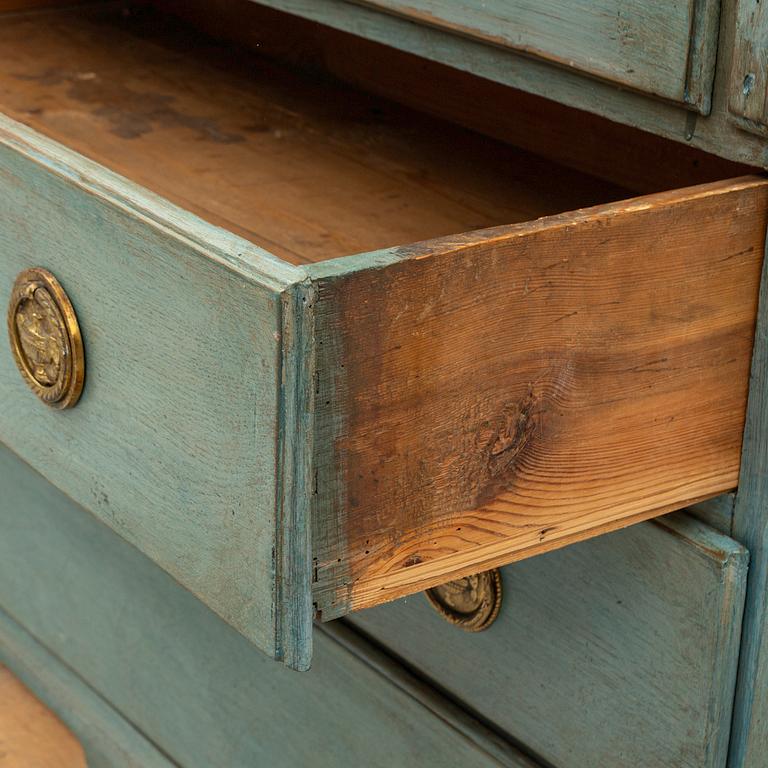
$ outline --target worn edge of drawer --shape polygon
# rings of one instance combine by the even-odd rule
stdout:
[[[252,283],[265,288],[280,297],[282,331],[280,335],[280,386],[278,410],[278,464],[276,468],[278,524],[275,539],[273,605],[275,638],[273,649],[264,649],[289,666],[302,670],[308,669],[311,661],[311,562],[308,514],[310,473],[308,469],[313,421],[311,374],[313,335],[311,331],[312,289],[305,279],[305,270],[286,263],[259,247],[218,227],[211,225],[136,184],[0,113],[0,143],[30,161],[99,199],[175,239],[190,245],[212,262]],[[238,627],[247,636],[249,627]]]
[[[5,639],[4,619],[56,659],[175,762],[193,765],[217,764],[238,766],[278,750],[286,766],[299,755],[316,757],[322,745],[338,756],[348,750],[339,735],[362,707],[361,731],[350,741],[353,756],[367,755],[371,747],[368,727],[400,741],[395,752],[401,757],[419,751],[428,758],[420,731],[429,730],[428,739],[444,761],[452,746],[478,757],[471,764],[535,768],[519,751],[431,688],[420,684],[372,645],[352,636],[321,632],[316,643],[324,649],[326,666],[302,676],[275,665],[170,577],[162,569],[46,481],[7,450],[0,448],[1,474],[11,477],[20,472],[20,483],[0,513],[11,526],[10,536],[0,542],[12,556],[0,561],[10,579],[0,583],[0,661],[6,655],[13,664],[20,655]],[[329,693],[352,703],[322,710]],[[285,741],[303,733],[301,746]],[[331,765],[334,760],[320,751],[321,763]],[[386,754],[377,756],[377,765],[386,765]],[[18,517],[26,508],[29,513],[25,520]],[[205,725],[217,725],[206,735]]]
[[[601,496],[585,491],[586,506],[570,503],[569,521],[582,520],[572,529],[553,521],[559,513],[538,516],[529,526],[542,528],[538,544],[522,535],[522,517],[514,525],[518,543],[505,543],[500,530],[508,531],[516,516],[494,508],[518,497],[497,491],[505,486],[499,470],[477,464],[483,446],[472,446],[463,430],[459,435],[458,406],[489,434],[500,417],[497,408],[481,390],[457,390],[456,375],[447,383],[446,364],[477,381],[488,367],[464,359],[461,351],[432,358],[418,338],[427,336],[444,347],[449,333],[461,329],[457,350],[478,336],[473,307],[507,257],[526,259],[558,246],[564,263],[605,251],[600,258],[624,276],[625,262],[616,263],[611,237],[619,237],[627,253],[640,242],[656,249],[654,260],[638,272],[651,283],[673,244],[689,267],[700,262],[690,223],[693,212],[712,227],[710,239],[717,236],[728,253],[713,252],[708,256],[720,271],[736,255],[745,260],[736,281],[741,320],[714,306],[712,330],[697,329],[708,357],[693,365],[684,343],[673,358],[656,359],[645,373],[655,377],[646,385],[663,399],[669,371],[688,371],[685,385],[706,380],[694,371],[737,363],[727,391],[731,410],[744,412],[759,278],[766,228],[768,180],[750,176],[666,192],[511,225],[311,265],[308,270],[317,287],[317,379],[315,472],[319,475],[312,517],[315,565],[315,599],[324,620],[421,590],[483,568],[494,567],[681,508],[737,486],[741,434],[740,422],[728,434],[727,471],[725,443],[717,470],[703,465],[712,462],[711,446],[703,454],[700,477],[686,489],[685,473],[648,498],[653,480],[638,485],[638,473],[622,473],[623,484],[636,490],[620,498],[628,504],[619,516],[612,505],[587,523],[587,508],[599,509]],[[405,398],[408,377],[428,376],[438,371],[446,410],[435,416],[424,398]],[[655,444],[669,448],[668,432],[659,432],[646,415],[641,431],[644,446],[655,432]],[[501,321],[493,320],[496,354],[508,362],[515,348],[511,341],[499,342]],[[498,317],[511,306],[496,283],[488,304]],[[668,340],[689,337],[685,319],[680,316],[674,329],[659,325]],[[527,444],[527,429],[509,427],[509,443]],[[684,405],[675,399],[680,383],[671,392],[669,424]],[[453,531],[475,531],[472,542],[456,543]],[[377,464],[370,459],[375,424],[384,437],[376,437]],[[445,287],[427,302],[422,301],[434,282]],[[717,396],[712,412],[724,420],[723,401]],[[659,227],[675,238],[672,244],[652,234]],[[709,401],[715,391],[711,380],[699,393]],[[411,437],[404,439],[399,424],[411,423]],[[415,479],[418,475],[428,479],[430,496]],[[456,433],[456,447],[440,447],[442,434],[450,444]],[[726,337],[734,358],[722,357]],[[487,484],[488,493],[473,505],[473,500]],[[738,245],[732,240],[735,231],[747,239]],[[388,441],[395,423],[399,431],[397,440]],[[517,452],[506,479],[514,478]],[[461,290],[464,283],[472,284],[465,301]],[[526,485],[540,484],[532,471]],[[534,414],[540,405],[535,398],[529,410]],[[439,338],[432,326],[442,322]],[[707,271],[705,287],[715,278]],[[544,272],[536,265],[537,281]],[[532,281],[531,294],[540,287]]]
[[[0,607],[0,659],[30,690],[51,708],[79,739],[86,753],[89,768],[170,768],[175,765],[153,744],[118,713],[66,665],[48,651]]]

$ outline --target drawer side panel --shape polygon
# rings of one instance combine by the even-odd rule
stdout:
[[[768,184],[760,178],[748,177],[657,195],[337,262],[314,271],[318,284],[317,508],[313,516],[318,578],[314,596],[326,619],[493,566],[504,564],[678,508],[736,487],[768,207]]]

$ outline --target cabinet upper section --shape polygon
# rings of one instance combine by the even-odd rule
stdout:
[[[720,8],[720,0],[690,0],[686,2],[649,2],[645,0],[595,0],[585,3],[573,3],[566,0],[368,0],[367,5],[476,40],[549,61],[578,72],[680,104],[705,114],[710,111]]]
[[[678,141],[734,161],[768,167],[765,40],[768,36],[768,15],[757,0],[663,0],[592,0],[576,3],[562,0],[313,0],[257,0],[261,3],[482,77]],[[223,2],[210,0],[209,15],[226,12]],[[177,6],[177,0],[155,0],[155,4]]]

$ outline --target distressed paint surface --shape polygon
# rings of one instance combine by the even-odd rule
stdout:
[[[686,143],[737,161],[760,166],[768,166],[768,154],[764,140],[739,129],[732,121],[728,108],[728,85],[734,36],[735,0],[723,0],[721,4],[719,41],[711,109],[707,119],[698,119],[693,113],[649,96],[586,77],[575,71],[463,36],[343,0],[260,0],[263,4],[410,52],[552,100],[602,115],[616,121]]]
[[[312,670],[302,675],[273,663],[154,564],[46,482],[6,449],[0,449],[0,530],[0,605],[169,757],[184,768],[241,768],[245,766],[316,766],[320,768],[411,766],[477,768],[505,765],[514,768],[535,768],[518,752],[434,695],[424,692],[402,672],[350,637],[345,640],[346,649],[322,632],[316,639],[316,656]]]
[[[317,399],[315,452],[318,490],[312,518],[317,577],[314,596],[325,620],[486,568],[502,565],[679,508],[736,487],[759,283],[768,214],[768,182],[758,177],[744,177],[495,229],[313,266],[310,273],[317,282]]]
[[[463,0],[361,0],[364,4],[403,16],[413,21],[439,27],[455,33],[552,61],[560,65],[678,102],[689,103],[706,113],[709,104],[717,39],[718,0],[701,2],[651,3],[640,0],[599,0],[576,4],[561,0],[488,0],[481,3]],[[705,75],[703,81],[691,80],[690,74]]]
[[[0,438],[56,485],[148,555],[267,653],[297,666],[307,666],[309,631],[295,629],[309,624],[306,546],[291,552],[303,559],[304,580],[284,579],[281,525],[295,526],[282,501],[292,492],[278,485],[278,461],[285,442],[278,431],[282,399],[293,385],[282,383],[282,294],[289,290],[294,271],[248,243],[209,226],[5,118],[0,123],[0,183],[4,199],[0,214],[0,305],[5,306],[16,274],[30,266],[44,266],[57,276],[75,306],[85,343],[86,379],[84,394],[76,409],[57,413],[39,403],[26,387],[7,348],[0,358],[0,394],[4,408]],[[292,601],[293,588],[303,595]],[[294,441],[294,429],[284,439]]]
[[[506,732],[520,740],[549,764],[571,768],[670,768],[723,768],[727,751],[747,568],[747,552],[738,543],[681,514],[611,534],[503,569],[504,595],[500,618],[487,630],[477,635],[463,632],[444,622],[421,595],[352,615],[350,621]]]
[[[764,136],[768,136],[768,8],[758,0],[737,0],[733,56],[729,82],[729,108],[732,114],[740,118],[740,126]]]

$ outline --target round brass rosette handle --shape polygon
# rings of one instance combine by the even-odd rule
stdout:
[[[428,601],[445,620],[467,631],[478,632],[487,629],[498,617],[502,602],[502,579],[498,568],[448,582],[425,592]]]
[[[43,402],[55,408],[62,409],[74,406],[80,397],[84,382],[84,352],[81,334],[73,307],[61,285],[51,273],[41,268],[30,268],[19,274],[14,285],[8,310],[7,320],[11,349],[17,365],[27,384]]]

